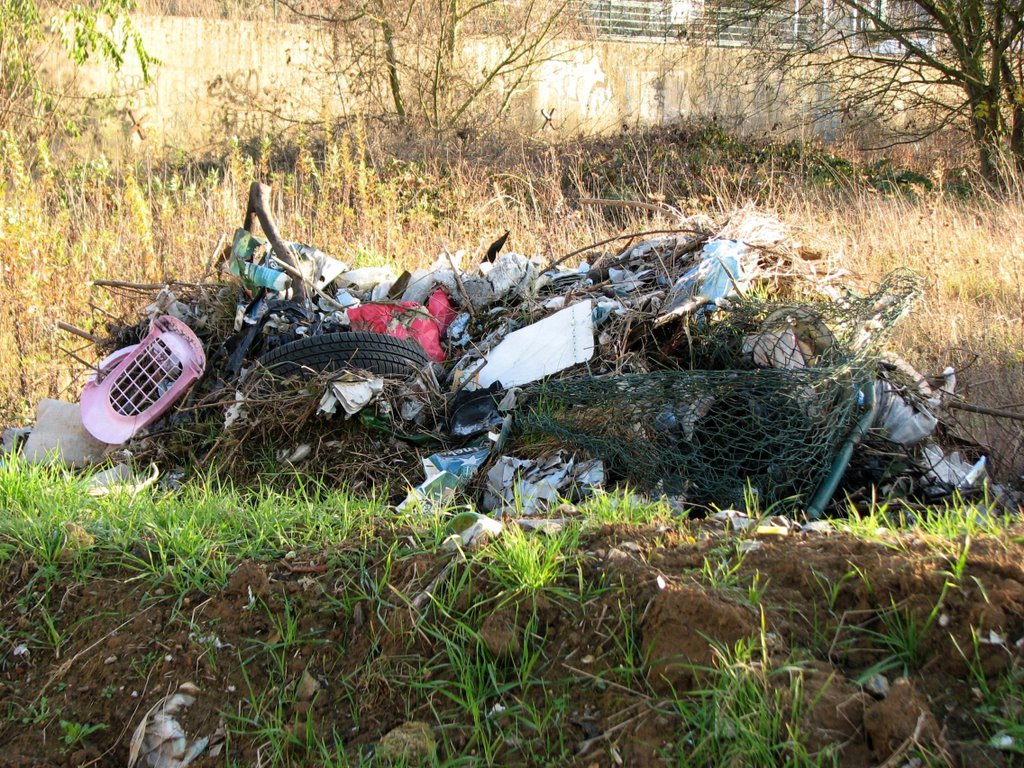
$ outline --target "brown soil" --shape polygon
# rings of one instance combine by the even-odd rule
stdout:
[[[973,649],[972,634],[996,641],[977,644],[980,667],[992,682],[1020,663],[1024,634],[1024,544],[1019,540],[975,540],[959,586],[943,590],[950,565],[921,537],[872,543],[834,534],[764,538],[729,583],[708,584],[699,566],[736,543],[708,522],[685,535],[673,531],[608,527],[583,538],[579,573],[572,567],[564,587],[576,590],[581,578],[593,595],[584,606],[557,593],[510,598],[471,562],[450,564],[450,555],[423,555],[369,562],[368,573],[355,572],[345,551],[302,554],[290,561],[238,563],[220,592],[174,596],[113,564],[92,572],[103,576],[80,581],[71,563],[48,583],[34,563],[9,561],[0,583],[0,622],[5,640],[0,666],[1,766],[126,766],[132,732],[154,702],[189,682],[200,688],[194,704],[178,718],[189,737],[212,734],[227,723],[229,741],[219,756],[200,758],[198,766],[257,765],[266,734],[259,734],[253,701],[285,708],[282,728],[289,733],[311,728],[355,762],[378,748],[382,737],[405,723],[429,723],[441,760],[458,757],[473,737],[474,725],[451,701],[413,685],[425,674],[454,674],[440,662],[445,621],[429,600],[415,601],[429,586],[459,589],[455,605],[481,639],[477,649],[503,677],[528,643],[543,642],[543,653],[530,675],[545,684],[509,692],[502,702],[562,697],[568,704],[543,738],[570,745],[564,765],[676,765],[686,725],[663,704],[670,696],[701,687],[722,661],[723,650],[752,638],[768,648],[758,663],[784,670],[771,679],[787,697],[796,689],[804,699],[799,730],[814,748],[842,744],[842,766],[903,765],[911,748],[925,749],[954,765],[1013,765],[1007,755],[986,746],[988,736],[979,730],[979,697],[963,653]],[[889,696],[879,700],[854,683],[858,675],[887,655],[875,634],[896,611],[925,630],[906,679],[891,671]],[[518,735],[500,746],[495,761],[506,766],[536,762]],[[69,747],[59,721],[107,725]],[[56,652],[44,639],[39,608],[53,616],[61,639]],[[387,569],[389,590],[355,592]],[[292,765],[318,765],[320,758],[293,750],[285,755]],[[755,575],[763,589],[759,605],[750,605],[749,588]],[[638,669],[630,675],[626,649],[633,638]],[[27,644],[31,653],[14,655],[8,637]]]

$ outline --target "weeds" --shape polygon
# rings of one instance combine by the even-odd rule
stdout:
[[[681,719],[685,733],[670,756],[689,765],[715,765],[732,764],[810,766],[835,765],[838,760],[838,750],[828,749],[816,754],[806,746],[801,727],[804,712],[810,703],[803,689],[803,676],[799,666],[783,665],[776,667],[770,663],[762,641],[754,639],[737,643],[733,648],[716,645],[716,663],[713,667],[697,669],[704,686],[684,696],[674,695],[670,702],[672,714]]]
[[[516,682],[501,679],[497,668],[487,655],[481,636],[465,624],[456,623],[452,626],[425,629],[440,646],[439,652],[427,663],[423,680],[411,684],[424,694],[435,720],[443,722],[449,717],[447,703],[455,706],[456,722],[469,731],[468,749],[477,749],[486,763],[492,763],[501,747],[502,739],[489,715],[504,696],[516,688]]]
[[[647,688],[645,672],[646,665],[643,651],[641,630],[634,606],[627,599],[618,599],[615,604],[615,617],[610,635],[611,649],[607,661],[609,665],[608,676],[619,684],[640,692],[645,692]]]
[[[700,575],[703,582],[710,587],[717,590],[739,591],[741,587],[741,571],[746,556],[746,552],[739,550],[737,541],[729,541],[714,550],[702,559]],[[759,596],[756,577],[747,591],[748,596]]]
[[[990,743],[1005,751],[1024,755],[1024,696],[1021,685],[1024,675],[1024,671],[1016,660],[1012,660],[1004,673],[994,677],[986,673],[982,650],[982,641],[976,629],[971,629],[971,646],[963,648],[955,637],[950,636],[954,646],[966,665],[971,683],[980,702],[974,712],[982,733],[988,737]],[[1010,649],[1005,652],[1010,655]]]
[[[553,535],[531,535],[514,525],[508,527],[492,546],[483,553],[490,575],[514,594],[533,596],[544,590],[553,589],[568,572],[572,560],[571,555],[577,549],[580,533],[578,526],[568,525]]]
[[[20,721],[23,725],[44,726],[56,717],[55,713],[51,711],[49,699],[45,696],[40,696],[37,701],[30,704]]]
[[[72,748],[82,743],[92,734],[108,728],[107,724],[103,723],[89,724],[60,720],[59,723],[62,735],[62,740],[67,748]]]
[[[580,511],[589,524],[621,524],[642,526],[658,523],[677,525],[683,524],[684,518],[673,514],[665,501],[647,499],[625,488],[613,493],[598,491],[585,500],[580,506]]]
[[[922,653],[923,639],[931,627],[936,614],[932,612],[923,622],[911,608],[892,602],[888,608],[879,612],[880,629],[859,628],[858,633],[870,640],[885,655],[883,659],[861,674],[860,679],[865,680],[876,674],[897,670],[903,675],[920,666],[924,660]]]

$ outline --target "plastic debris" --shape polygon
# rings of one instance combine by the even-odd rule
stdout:
[[[492,449],[489,444],[434,454],[422,460],[426,480],[410,491],[406,499],[398,507],[401,511],[417,503],[429,509],[446,504],[476,473],[486,460]]]
[[[285,463],[294,465],[308,458],[312,455],[312,446],[308,443],[301,443],[291,450],[283,449],[277,452],[277,456],[279,460]]]
[[[224,418],[224,429],[226,430],[230,428],[243,417],[244,413],[245,400],[245,396],[240,390],[236,390],[234,394],[234,402],[226,408]]]
[[[389,266],[352,269],[313,246],[238,231],[225,257],[234,280],[234,318],[222,316],[224,291],[159,291],[144,311],[151,321],[123,331],[83,393],[81,415],[49,426],[42,406],[36,429],[5,433],[5,453],[23,449],[37,461],[58,447],[65,460],[84,467],[124,440],[143,466],[169,455],[159,438],[181,423],[225,429],[233,441],[249,434],[271,442],[279,462],[320,467],[321,451],[349,449],[347,427],[323,440],[306,430],[337,428],[341,419],[302,419],[303,433],[272,442],[276,424],[288,422],[288,412],[268,414],[267,385],[285,390],[280,378],[267,382],[260,362],[285,352],[299,356],[292,366],[317,380],[307,391],[321,414],[355,415],[373,449],[348,455],[384,455],[377,468],[387,472],[392,448],[401,442],[404,462],[423,461],[424,479],[403,502],[433,508],[482,491],[484,508],[531,515],[596,487],[627,483],[688,513],[696,504],[720,510],[715,516],[730,528],[782,535],[798,528],[739,514],[746,494],[756,492],[764,508],[824,508],[841,481],[854,498],[872,483],[888,494],[932,498],[983,490],[1010,509],[1020,502],[1012,487],[987,484],[987,473],[1003,475],[1006,465],[951,424],[956,371],[950,367],[931,380],[882,351],[881,343],[919,294],[917,277],[899,270],[866,296],[840,285],[821,254],[807,256],[779,220],[747,208],[717,227],[708,217],[689,219],[679,234],[633,243],[619,252],[591,248],[577,265],[503,252],[508,234],[494,240],[482,262],[463,270],[464,253],[441,253],[432,266],[398,275]],[[95,476],[96,492],[138,491],[150,476],[121,466]],[[162,484],[182,481],[181,473],[163,464]],[[384,360],[390,372],[356,372]],[[392,336],[368,350],[372,333]],[[300,387],[280,406],[307,397]],[[529,454],[516,444],[526,437]]]
[[[90,378],[81,395],[81,417],[86,429],[97,439],[110,444],[120,444],[154,421],[170,408],[205,371],[206,359],[202,344],[189,327],[176,318],[165,316],[154,321],[149,334],[140,344],[122,349],[109,356],[100,364],[98,373]]]
[[[250,291],[260,288],[265,288],[277,292],[283,292],[291,286],[291,278],[284,272],[274,268],[253,263],[252,259],[255,252],[262,243],[251,235],[247,230],[241,228],[236,230],[228,262],[228,269],[231,274],[240,278],[242,282]]]
[[[604,481],[604,468],[600,460],[589,460],[580,462],[558,450],[554,455],[542,460],[530,460],[504,456],[499,458],[487,475],[487,494],[484,498],[484,508],[527,515],[533,515],[575,492],[584,493],[601,486]]]
[[[103,496],[115,494],[129,494],[134,496],[156,483],[160,474],[159,469],[155,464],[151,464],[147,475],[139,475],[127,464],[121,463],[92,475],[86,480],[89,496]]]
[[[773,516],[764,520],[756,526],[755,533],[760,536],[787,536],[793,528],[791,521],[787,518],[783,516]]]
[[[31,427],[24,428],[12,428],[4,429],[0,438],[0,454],[19,454],[32,431]]]
[[[733,530],[744,531],[755,525],[756,521],[738,510],[732,509],[718,511],[710,518],[721,522]]]
[[[730,296],[743,292],[748,286],[753,264],[756,260],[756,255],[745,243],[729,240],[721,240],[708,243],[704,248],[701,260],[675,282],[666,300],[662,315],[657,322],[662,323],[674,317],[692,312],[709,304],[716,304]]]
[[[474,512],[462,512],[455,516],[448,525],[454,534],[458,534],[458,539],[462,546],[469,547],[476,546],[501,534],[505,528],[501,522],[485,515]]]
[[[364,267],[345,272],[338,276],[337,282],[343,287],[353,288],[359,291],[368,291],[383,283],[390,283],[394,281],[396,276],[390,267]]]
[[[460,390],[454,397],[450,407],[450,433],[456,437],[470,437],[484,433],[501,425],[504,419],[499,412],[501,405],[494,400],[501,392],[500,386],[496,383],[485,389],[473,390]]]
[[[972,464],[964,460],[959,451],[954,451],[946,455],[939,446],[928,444],[923,447],[923,461],[926,468],[925,477],[931,482],[938,485],[940,493],[952,489],[963,491],[976,487],[986,476],[987,457],[983,456]]]
[[[176,295],[169,288],[163,288],[159,292],[153,302],[145,308],[145,313],[151,322],[162,316],[167,315],[186,323],[192,319],[193,313],[190,306],[178,300]]]
[[[463,480],[456,475],[448,472],[440,472],[409,491],[407,498],[396,507],[400,512],[418,505],[426,509],[431,509],[444,506],[464,484]]]
[[[449,473],[456,476],[465,481],[471,479],[486,460],[491,450],[490,445],[473,446],[441,453],[434,454],[423,460],[424,471],[428,480],[442,473]]]
[[[890,440],[906,447],[916,445],[933,433],[938,425],[938,419],[921,403],[913,403],[901,394],[894,385],[887,381],[881,379],[876,385],[879,401],[878,410],[875,423],[883,429]]]
[[[128,768],[143,765],[149,768],[185,768],[200,756],[210,742],[210,737],[202,737],[190,742],[183,728],[174,716],[192,705],[199,690],[196,686],[186,682],[173,694],[161,698],[145,715],[133,733],[130,745]]]
[[[348,270],[348,266],[344,263],[329,256],[315,247],[299,243],[286,243],[305,281],[313,286],[317,290],[321,291],[334,282],[340,275]],[[284,268],[272,255],[268,260],[268,265],[272,268],[279,269]]]
[[[425,306],[409,302],[394,304],[369,303],[347,309],[347,315],[352,331],[369,331],[391,335],[400,339],[412,339],[419,343],[430,359],[436,362],[442,362],[447,358],[440,344],[441,336],[454,317],[450,303],[443,291],[438,291],[431,298],[434,309],[440,317],[436,316]]]
[[[1017,741],[1012,735],[1006,733],[1000,732],[990,738],[989,745],[998,750],[1012,752],[1019,752]]]
[[[741,353],[749,356],[755,366],[762,368],[798,369],[817,365],[819,360],[836,342],[832,333],[820,317],[809,311],[796,311],[788,308],[769,314],[764,323],[764,328],[759,334],[745,336]]]
[[[870,676],[863,684],[864,690],[876,698],[883,699],[889,694],[891,687],[888,679],[884,674],[877,673]]]
[[[513,253],[503,253],[492,263],[484,262],[479,268],[481,275],[461,279],[470,304],[476,309],[481,309],[511,297],[523,298],[531,292],[537,275],[536,266],[526,257]]]

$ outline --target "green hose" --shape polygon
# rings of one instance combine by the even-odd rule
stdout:
[[[819,519],[835,493],[847,468],[856,446],[867,433],[875,420],[878,408],[877,398],[874,381],[864,384],[860,391],[865,399],[867,409],[858,421],[851,433],[837,454],[832,464],[828,475],[819,486],[806,510],[806,515],[809,520]]]

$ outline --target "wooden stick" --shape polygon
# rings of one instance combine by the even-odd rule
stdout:
[[[441,246],[444,254],[452,270],[457,289],[461,296],[465,304],[472,312],[475,308],[461,278],[460,271],[456,266],[450,251],[442,240]]]
[[[74,352],[63,347],[58,346],[58,349],[69,356],[82,365],[93,371],[99,371],[99,369],[96,365],[85,360],[79,356]]]
[[[578,758],[583,756],[590,748],[599,743],[608,739],[617,732],[627,727],[643,717],[652,713],[647,710],[643,710],[637,714],[619,723],[608,728],[604,731],[596,736],[581,742],[578,746],[574,756]],[[636,706],[647,704],[642,701],[634,704],[629,709],[636,708]]]
[[[878,768],[895,768],[895,766],[904,764],[904,758],[913,746],[921,747],[920,738],[925,724],[930,713],[926,711],[920,711],[913,733],[902,742],[892,753],[889,758],[882,763]],[[940,757],[946,765],[952,765],[944,754],[945,750],[940,750]]]
[[[413,608],[420,611],[429,600],[440,584],[451,572],[456,564],[457,560],[453,558],[440,570],[423,591],[416,596],[410,603]]]
[[[639,208],[656,212],[670,215],[679,220],[686,218],[681,212],[665,204],[656,204],[637,201],[620,200],[616,199],[590,198],[583,198],[578,201],[582,205],[588,205],[614,207]]]
[[[950,401],[946,403],[949,407],[969,412],[1001,418],[1006,418],[1015,420],[1024,421],[1024,414],[1002,409],[984,407],[964,402]]]
[[[271,216],[269,208],[270,187],[254,181],[250,188],[250,195],[243,226],[247,231],[252,232],[252,221],[254,214],[259,221],[263,231],[269,241],[276,259],[282,266],[285,272],[291,276],[295,282],[292,289],[294,299],[300,302],[306,300],[306,290],[305,281],[290,251],[285,245]]]
[[[697,230],[681,228],[672,228],[670,229],[657,229],[625,234],[616,236],[599,241],[573,251],[548,264],[544,271],[550,270],[575,256],[613,242],[651,235],[662,234],[677,234],[681,233],[702,234]]]
[[[59,329],[80,337],[89,341],[95,344],[102,344],[102,339],[76,326],[60,321],[59,320],[56,324]]]
[[[160,290],[173,285],[189,287],[201,287],[198,283],[185,282],[174,280],[168,281],[164,283],[138,283],[116,280],[99,279],[91,281],[91,285],[99,287],[122,288],[145,291]]]
[[[212,272],[216,259],[221,253],[226,240],[226,235],[222,233],[214,249],[211,254],[202,274],[202,279],[207,278]]]
[[[124,322],[124,319],[116,316],[107,310],[103,308],[92,302],[89,302],[89,307],[95,311],[99,312],[114,321],[119,322]]]

